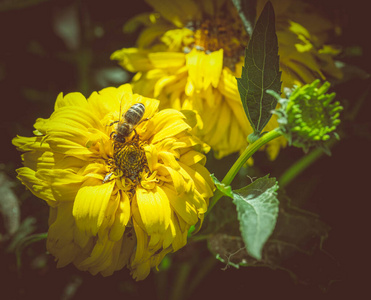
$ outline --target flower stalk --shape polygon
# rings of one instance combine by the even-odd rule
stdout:
[[[280,188],[283,188],[290,184],[297,176],[303,172],[311,165],[323,156],[326,153],[320,148],[316,148],[311,151],[311,152],[304,156],[293,164],[286,170],[284,171],[278,180]],[[335,143],[336,141],[337,140],[333,139],[328,142],[327,147],[330,149]]]
[[[254,142],[248,145],[244,151],[236,161],[225,176],[221,182],[226,185],[230,185],[232,181],[240,169],[253,154],[263,146],[272,140],[281,136],[282,134],[278,128],[273,129],[275,130],[270,131],[263,135],[258,139]],[[210,204],[208,212],[209,212],[217,202],[223,195],[220,190],[216,190]]]

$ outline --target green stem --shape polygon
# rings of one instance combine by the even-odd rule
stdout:
[[[295,178],[317,160],[325,154],[325,153],[322,149],[318,148],[316,148],[308,154],[304,156],[288,168],[280,177],[278,181],[279,183],[279,187],[282,188],[286,186]],[[328,148],[331,148],[335,142],[335,139],[332,139],[327,145]]]
[[[201,283],[210,273],[214,268],[217,265],[218,261],[214,256],[209,256],[201,262],[200,263],[200,267],[197,269],[197,273],[192,277],[192,280],[189,285],[187,291],[187,295],[190,297],[195,290]]]
[[[191,264],[194,265],[190,262],[185,262],[181,264],[174,282],[173,288],[169,299],[172,300],[180,300],[184,299],[185,295],[186,287],[186,283],[191,270],[192,269]]]
[[[247,146],[247,147],[234,164],[230,169],[221,182],[226,185],[230,185],[230,184],[240,169],[253,154],[264,145],[276,138],[282,135],[278,128],[277,128],[265,134],[257,140]],[[208,212],[210,211],[217,202],[223,195],[223,194],[220,190],[216,190],[209,207]]]

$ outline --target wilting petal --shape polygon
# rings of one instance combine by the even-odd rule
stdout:
[[[51,214],[53,214],[55,219],[50,222],[47,241],[47,249],[50,253],[54,255],[58,261],[57,267],[62,267],[74,261],[79,251],[79,247],[77,243],[74,242],[74,231],[75,221],[72,215],[72,211],[73,203],[69,202],[65,202],[67,203],[62,203],[55,208],[51,208]]]
[[[89,257],[80,262],[76,263],[77,267],[82,270],[88,270],[94,275],[100,272],[110,268],[114,263],[113,254],[113,250],[116,242],[109,241],[107,235],[103,238],[98,240],[95,245]]]

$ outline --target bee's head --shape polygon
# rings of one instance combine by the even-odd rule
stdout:
[[[113,139],[117,142],[121,143],[125,143],[125,137],[119,134],[113,134]]]

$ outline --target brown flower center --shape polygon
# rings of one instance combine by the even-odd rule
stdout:
[[[188,27],[194,31],[194,37],[195,41],[194,46],[201,50],[204,50],[206,53],[223,49],[224,55],[224,64],[233,69],[234,69],[236,63],[240,61],[240,57],[244,55],[244,50],[248,42],[248,36],[236,11],[224,7],[213,16],[208,15],[203,17],[202,21],[192,22],[188,24]]]
[[[134,139],[130,141],[125,143],[114,143],[114,153],[113,157],[115,168],[121,170],[124,177],[128,178],[134,182],[140,180],[139,175],[144,169],[148,169],[147,158],[146,160],[145,152],[139,140],[138,139]]]

